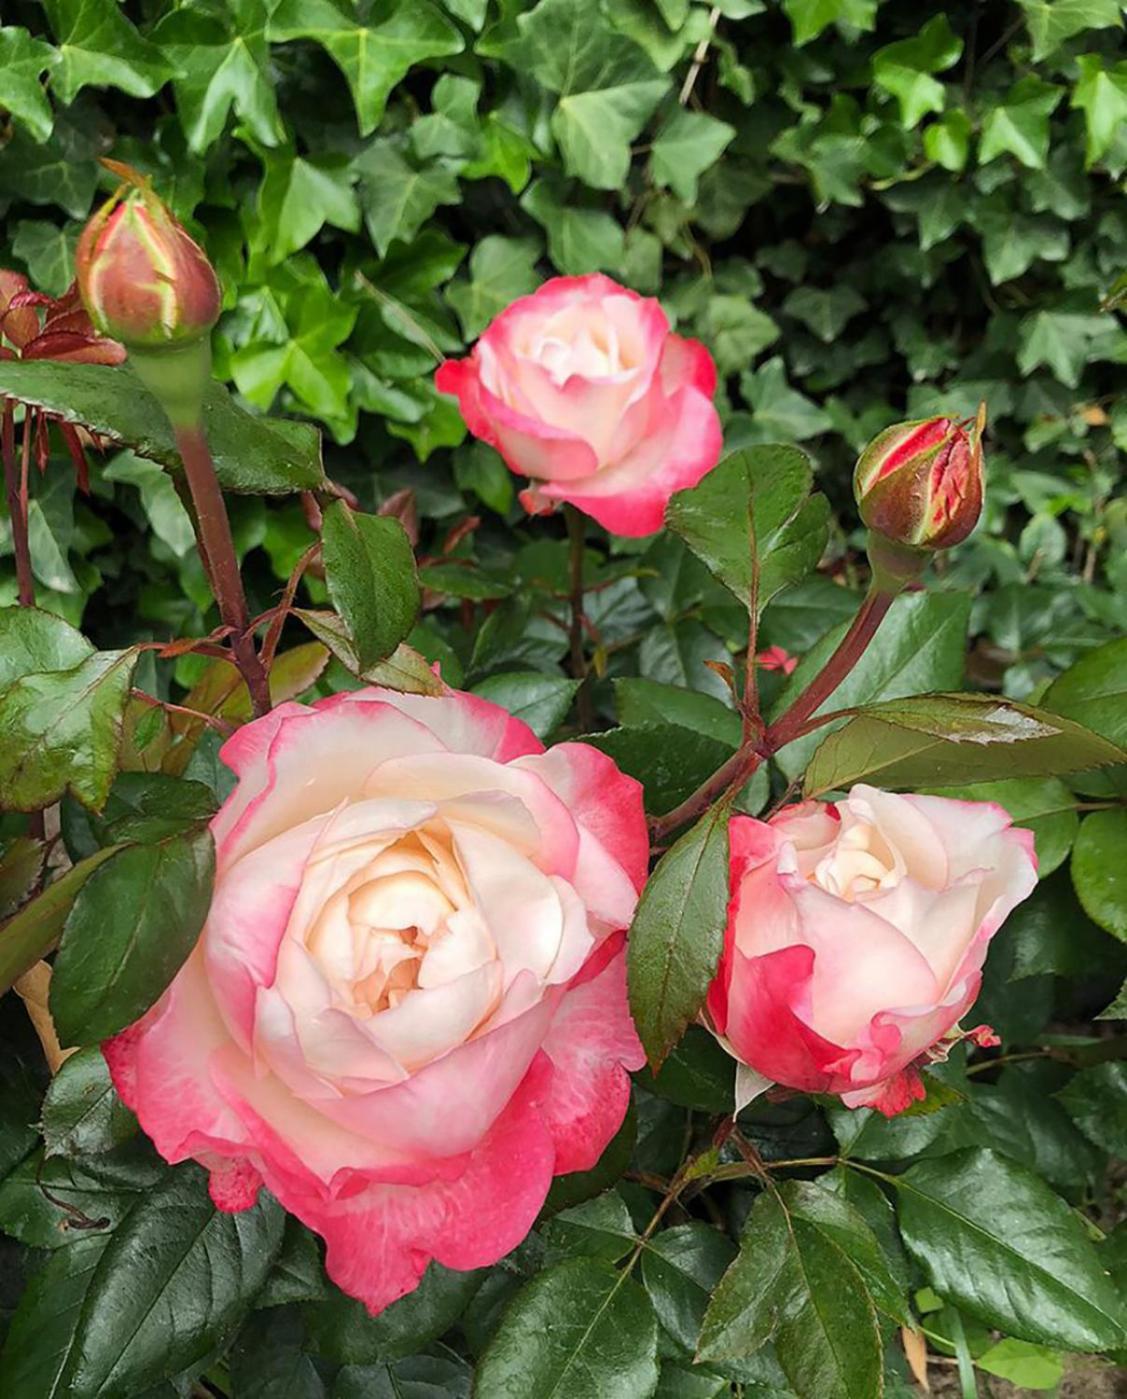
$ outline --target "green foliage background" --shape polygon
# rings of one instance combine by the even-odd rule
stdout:
[[[605,272],[661,300],[678,331],[702,338],[718,361],[726,447],[801,442],[833,509],[830,544],[819,570],[767,606],[760,638],[805,658],[792,686],[811,676],[856,605],[863,562],[848,477],[858,447],[901,417],[990,407],[985,523],[920,592],[905,596],[837,699],[853,704],[965,687],[1046,704],[1123,745],[1127,610],[1127,403],[1121,393],[1127,335],[1105,299],[1127,262],[1127,62],[1116,0],[1029,0],[925,8],[899,0],[539,0],[389,0],[378,5],[337,0],[5,0],[0,40],[0,261],[55,295],[70,282],[77,229],[113,181],[96,164],[106,154],[147,171],[220,268],[226,309],[215,338],[216,369],[246,403],[323,427],[328,475],[416,529],[425,608],[409,639],[448,679],[508,704],[545,736],[579,731],[567,661],[567,550],[560,521],[526,521],[510,473],[431,386],[438,360],[461,353],[500,309],[554,273]],[[755,1195],[729,1158],[704,1207],[670,1215],[644,1247],[638,1240],[691,1141],[731,1105],[731,1062],[694,1029],[657,1076],[639,1074],[635,1110],[591,1179],[558,1182],[544,1224],[497,1268],[460,1276],[433,1267],[422,1290],[375,1322],[325,1282],[315,1239],[266,1200],[238,1225],[211,1210],[195,1167],[168,1171],[138,1138],[91,1047],[45,1091],[38,1046],[15,1012],[0,1024],[0,1315],[12,1323],[0,1363],[4,1394],[39,1399],[69,1374],[82,1394],[172,1399],[198,1382],[237,1399],[468,1395],[534,1394],[858,1398],[913,1393],[896,1333],[908,1303],[935,1352],[1030,1386],[1052,1387],[1070,1349],[1118,1350],[1103,1293],[1126,1273],[1121,1185],[1108,1160],[1127,1153],[1122,1042],[1097,1022],[1125,972],[1127,835],[1121,771],[1071,781],[1042,777],[957,791],[1001,800],[1036,833],[1043,883],[993,947],[978,1017],[997,1026],[1011,1063],[967,1062],[961,1050],[931,1076],[924,1110],[892,1121],[804,1099],[755,1107],[744,1132],[766,1161],[846,1158],[859,1166]],[[650,811],[668,811],[733,750],[740,732],[718,664],[740,667],[746,610],[671,533],[633,543],[590,530],[587,604],[597,742],[645,782]],[[151,459],[107,450],[82,497],[65,456],[33,479],[30,531],[39,600],[106,648],[209,631],[218,619],[173,479]],[[225,789],[206,738],[179,783],[124,774],[100,818],[63,801],[63,838],[74,861],[98,862],[118,837],[145,866],[147,804],[183,828],[186,908],[205,902],[199,823]],[[269,608],[314,535],[296,494],[270,496],[273,455],[243,461],[232,429],[229,503],[254,613]],[[752,1269],[788,1236],[824,1284],[822,1331],[801,1310],[752,1355],[733,1353],[732,1329],[756,1280],[729,1273],[700,1336],[705,1306],[747,1218]],[[279,666],[288,693],[360,683],[290,621]],[[147,651],[120,681],[176,701],[202,676],[200,657],[157,663]],[[150,1258],[160,1310],[136,1323],[135,1248]],[[806,768],[817,738],[780,753],[774,795]],[[892,1208],[868,1175],[873,1165],[916,1182]],[[0,604],[15,600],[7,523],[0,531]],[[843,1336],[858,1348],[836,1379],[816,1369]],[[105,909],[90,892],[74,921],[101,930]],[[85,971],[55,964],[80,1013]],[[754,812],[769,800],[765,770],[740,798]],[[324,607],[326,584],[307,574],[298,602]],[[777,708],[783,677],[763,675],[764,712]],[[194,701],[240,719],[206,684]],[[788,1309],[782,1295],[760,1298],[760,1322]],[[146,766],[135,730],[122,765]],[[871,1290],[882,1315],[849,1313]],[[105,905],[129,904],[105,877]]]

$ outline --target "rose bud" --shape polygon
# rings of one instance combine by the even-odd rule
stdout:
[[[925,551],[941,550],[962,542],[975,529],[983,504],[983,469],[980,427],[970,431],[956,420],[940,417],[894,425],[878,435],[862,453],[855,468],[854,489],[862,519],[873,532],[894,544]]]
[[[204,252],[151,189],[143,186],[112,197],[86,224],[76,250],[77,280],[84,304],[96,328],[133,351],[157,350],[187,345],[207,337],[221,311],[221,294],[216,275]]]
[[[730,898],[723,954],[706,1000],[705,1022],[738,1062],[737,1107],[774,1083],[799,1091],[839,1095],[848,1107],[869,1106],[891,1116],[925,1095],[918,1066],[942,1058],[963,1032],[956,1027],[978,996],[988,944],[1015,906],[1030,894],[1038,882],[1032,832],[1014,828],[1006,810],[992,803],[887,793],[859,783],[837,804],[812,801],[786,808],[768,822],[740,816],[730,822]],[[985,1026],[964,1032],[978,1043],[997,1042]]]
[[[438,390],[455,395],[470,432],[496,448],[512,471],[533,479],[520,498],[529,513],[543,513],[567,501],[609,530],[622,536],[643,536],[660,529],[670,494],[693,486],[718,462],[722,432],[712,397],[716,382],[715,364],[701,343],[672,334],[660,304],[597,275],[555,278],[508,307],[488,327],[466,360],[444,362],[435,377]]]
[[[197,1160],[209,1171],[212,1199],[225,1212],[248,1209],[262,1184],[293,1214],[326,1239],[328,1276],[376,1313],[416,1287],[431,1259],[460,1271],[491,1265],[521,1242],[537,1218],[555,1175],[590,1170],[625,1119],[631,1092],[629,1073],[644,1062],[625,997],[625,938],[647,870],[648,838],[640,786],[600,751],[575,741],[545,749],[528,726],[487,700],[455,691],[429,697],[370,687],[305,704],[287,703],[237,730],[220,753],[239,781],[215,817],[216,877],[211,907],[197,945],[155,1007],[102,1047],[118,1092],[167,1161]]]

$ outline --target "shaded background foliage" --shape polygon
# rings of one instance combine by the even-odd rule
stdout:
[[[227,308],[215,338],[217,371],[247,403],[320,424],[328,475],[417,530],[425,613],[409,638],[446,676],[511,706],[544,734],[578,729],[567,665],[566,545],[558,522],[526,523],[510,473],[431,386],[436,363],[463,350],[501,308],[551,275],[603,271],[661,300],[679,331],[702,338],[719,364],[726,445],[802,442],[834,511],[830,545],[819,572],[767,608],[761,638],[803,656],[856,606],[861,553],[848,476],[859,445],[896,418],[990,406],[988,511],[977,535],[945,560],[929,594],[905,598],[850,700],[969,685],[1028,699],[1127,623],[1127,404],[1120,393],[1127,336],[1102,301],[1127,261],[1127,64],[1116,0],[949,4],[932,13],[902,0],[726,0],[713,7],[676,0],[391,0],[189,0],[183,4],[5,0],[0,59],[0,260],[55,295],[70,282],[77,228],[111,180],[96,164],[106,154],[145,170],[216,261]],[[932,1084],[932,1111],[891,1121],[795,1101],[755,1109],[747,1133],[768,1160],[843,1153],[887,1165],[985,1145],[1031,1169],[1111,1233],[1121,1209],[1108,1158],[1127,1149],[1121,1067],[1092,1016],[1104,1009],[1124,970],[1122,893],[1076,902],[1067,867],[1089,786],[1046,780],[1007,790],[1011,811],[1036,829],[1045,880],[992,953],[981,1011],[1022,1059],[985,1079],[957,1056]],[[576,1296],[596,1295],[654,1210],[650,1184],[673,1175],[697,1126],[729,1107],[730,1064],[694,1031],[656,1081],[641,1074],[637,1110],[597,1185],[631,1179],[542,1229],[488,1276],[431,1275],[421,1295],[375,1323],[324,1284],[313,1239],[269,1210],[216,1247],[276,1258],[257,1310],[228,1351],[240,1309],[185,1323],[180,1346],[144,1330],[131,1353],[136,1375],[188,1372],[233,1395],[461,1394],[519,1283],[562,1261]],[[739,666],[745,611],[670,535],[638,544],[590,533],[588,613],[594,722],[617,761],[645,778],[651,809],[670,809],[739,739],[719,663]],[[104,646],[207,631],[216,621],[189,522],[171,480],[150,460],[108,452],[83,497],[62,458],[32,484],[31,545],[40,599]],[[706,1297],[732,1252],[699,1209],[654,1237],[595,1351],[613,1371],[615,1333],[642,1338],[663,1398],[789,1392],[772,1353],[689,1372]],[[901,1253],[886,1206],[839,1170],[838,1188],[871,1220],[939,1353],[977,1358],[983,1372],[1053,1382],[1070,1333],[1048,1309],[1036,1335],[991,1336],[972,1297],[939,1297]],[[119,1219],[160,1180],[148,1221],[200,1204],[195,1176],[163,1171],[108,1111],[94,1135],[56,1138],[51,1189],[91,1217]],[[22,1288],[74,1288],[76,1249],[95,1267],[104,1235],[52,1250],[63,1213],[41,1191],[35,1131],[10,1135],[0,1198],[6,1309]],[[254,611],[267,608],[314,536],[298,499],[237,495],[230,502]],[[492,1356],[494,1394],[531,1373],[518,1339],[538,1329],[537,1297],[522,1293],[527,1314]],[[6,1089],[12,1122],[40,1113],[34,1045],[21,1045]],[[201,676],[199,657],[158,664],[145,657],[136,684],[178,698]],[[10,1394],[38,1394],[25,1315],[5,1362]],[[1091,866],[1127,847],[1121,813],[1108,812],[1082,849]],[[709,1197],[718,1223],[742,1224],[752,1193],[739,1183]],[[326,688],[358,683],[323,655],[297,676]],[[903,1356],[888,1347],[886,1393],[911,1393]],[[0,602],[16,596],[9,537],[1,537]],[[1126,1247],[1120,1227],[1100,1255],[1122,1275]],[[574,1183],[557,1187],[557,1210],[592,1191]],[[324,603],[325,585],[307,575],[303,601]],[[784,682],[763,676],[767,703]]]

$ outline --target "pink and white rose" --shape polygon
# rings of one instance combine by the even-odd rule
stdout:
[[[533,479],[520,499],[535,514],[566,500],[620,536],[642,536],[660,529],[671,493],[693,486],[717,463],[722,443],[720,422],[711,398],[717,381],[713,361],[701,343],[672,334],[660,304],[598,275],[553,278],[529,296],[518,299],[491,323],[466,360],[444,362],[435,376],[438,390],[456,395],[470,432],[496,448],[513,471]]]
[[[988,943],[1012,910],[1037,884],[1032,833],[1012,827],[1008,813],[996,804],[894,794],[858,784],[838,803],[810,802],[787,808],[769,822],[738,816],[730,823],[730,900],[724,952],[706,1003],[706,1022],[741,1064],[736,1095],[744,1101],[774,1082],[802,1091],[838,1094],[849,1107],[872,1106],[890,1116],[924,1095],[916,1061],[943,1056],[947,1039],[978,996]]]
[[[537,1216],[554,1175],[591,1168],[625,1117],[630,1089],[628,1074],[643,1058],[626,1005],[623,940],[647,869],[648,841],[639,785],[591,746],[566,742],[546,752],[531,730],[498,706],[459,691],[433,698],[370,688],[305,705],[290,702],[238,731],[221,752],[239,782],[213,821],[218,868],[213,903],[198,945],[161,1000],[138,1023],[103,1046],[117,1089],[167,1161],[194,1158],[210,1170],[212,1199],[225,1211],[248,1209],[264,1182],[285,1207],[326,1239],[329,1276],[375,1313],[414,1288],[431,1258],[459,1270],[493,1263],[522,1240]]]

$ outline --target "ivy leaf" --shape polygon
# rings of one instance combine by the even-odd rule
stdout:
[[[978,157],[980,165],[986,164],[1004,152],[1010,152],[1027,168],[1040,169],[1044,167],[1049,150],[1049,117],[1064,96],[1064,89],[1031,75],[1021,79],[1011,87],[1004,101],[991,109],[984,124],[980,140]]]
[[[116,0],[43,0],[49,23],[58,45],[58,61],[52,72],[52,86],[63,105],[69,105],[84,86],[116,87],[134,97],[151,97],[173,74],[173,69],[157,45],[144,38],[126,17]]]
[[[95,160],[96,138],[89,129],[83,129],[69,112],[61,112],[56,117],[50,140],[41,145],[25,130],[17,128],[5,146],[0,167],[0,193],[29,203],[57,205],[73,218],[86,218],[97,183],[98,169]]]
[[[93,809],[101,806],[109,793],[122,736],[122,718],[139,653],[132,649],[94,652],[70,669],[23,675],[0,693],[0,803],[8,810],[37,810],[61,798],[67,790]]]
[[[254,236],[265,244],[267,260],[271,265],[279,263],[309,243],[326,224],[353,233],[360,228],[360,210],[353,187],[357,179],[357,170],[345,156],[331,155],[300,157],[291,151],[275,154],[267,150],[263,155],[265,172],[258,198],[260,224]]]
[[[1062,262],[1068,255],[1070,244],[1067,228],[1055,218],[1031,216],[1015,210],[1009,200],[999,193],[972,205],[972,221],[983,237],[983,255],[992,284],[996,285],[1022,275],[1037,261]]]
[[[800,287],[789,293],[783,304],[783,311],[801,321],[824,343],[831,344],[841,333],[850,319],[866,308],[867,303],[857,291],[846,283],[842,283],[831,289]]]
[[[719,294],[709,297],[701,325],[701,332],[713,354],[721,378],[745,369],[756,356],[779,338],[780,329],[772,318],[752,305],[745,297],[732,294]]]
[[[653,143],[651,161],[654,180],[659,186],[668,187],[688,205],[696,202],[699,176],[716,162],[736,135],[735,128],[702,112],[693,112],[679,106],[670,120],[663,124]]]
[[[284,140],[284,128],[279,115],[269,68],[269,49],[266,36],[267,7],[258,0],[231,0],[222,8],[205,7],[196,0],[166,14],[153,30],[153,38],[175,66],[174,86],[181,122],[190,150],[198,154],[208,150],[222,134],[232,108],[260,144],[271,148]]]
[[[874,29],[878,0],[783,0],[783,9],[791,23],[795,46],[800,47],[817,37],[831,24],[866,31]]]
[[[1068,39],[1084,30],[1120,26],[1122,22],[1118,0],[1017,0],[1025,13],[1027,26],[1033,42],[1033,62],[1039,62],[1051,54]]]
[[[1127,61],[1122,61],[1113,68],[1105,70],[1102,58],[1094,53],[1078,56],[1079,79],[1073,91],[1070,106],[1084,112],[1087,133],[1086,162],[1090,168],[1108,151],[1127,117]]]
[[[320,44],[333,59],[349,84],[356,110],[360,134],[366,136],[375,130],[383,115],[388,95],[414,65],[431,58],[445,57],[460,53],[465,45],[457,28],[426,0],[395,0],[377,24],[360,24],[349,6],[336,0],[281,0],[269,21],[269,38],[276,43],[308,38]]]
[[[1013,1337],[1083,1351],[1115,1349],[1124,1344],[1123,1306],[1093,1247],[1080,1218],[1035,1175],[993,1151],[973,1148],[919,1162],[892,1180],[898,1196],[897,1214],[905,1243],[939,1293],[975,1317]]]
[[[935,122],[929,124],[923,131],[923,143],[927,157],[952,173],[959,173],[965,168],[969,150],[969,140],[972,129],[970,119],[962,109],[951,109]]]
[[[100,867],[81,889],[67,917],[51,983],[49,1005],[62,1044],[96,1044],[136,1021],[159,998],[195,945],[209,908],[214,871],[214,845],[207,827],[199,827],[155,842],[130,846]]]
[[[355,512],[339,499],[324,509],[322,537],[325,573],[330,596],[348,625],[360,668],[366,669],[390,655],[411,629],[418,611],[419,593],[414,557],[402,525],[392,517]]]
[[[36,141],[43,142],[49,138],[53,124],[53,115],[41,80],[43,75],[59,62],[60,54],[47,43],[33,37],[24,29],[16,27],[0,27],[0,107],[6,108],[16,121],[22,124]]]
[[[873,77],[875,84],[896,98],[899,104],[901,123],[906,129],[913,129],[927,112],[942,112],[945,100],[944,87],[931,75],[951,67],[962,53],[963,41],[953,33],[946,15],[938,14],[929,19],[914,38],[901,40],[877,50],[873,57]]]
[[[385,256],[394,239],[409,243],[439,206],[459,202],[459,189],[456,174],[439,160],[416,166],[403,155],[401,142],[390,138],[381,138],[371,142],[356,159],[361,201],[372,240],[381,256]]]
[[[534,291],[542,280],[535,269],[541,246],[535,238],[511,238],[491,233],[476,244],[469,262],[469,280],[450,283],[444,295],[457,314],[467,341],[475,339],[497,315],[515,300]]]
[[[136,1394],[206,1358],[230,1337],[262,1285],[281,1244],[284,1213],[264,1191],[251,1209],[237,1213],[220,1212],[208,1195],[204,1172],[191,1165],[172,1171],[160,1185],[143,1196],[114,1233],[91,1277],[62,1374],[62,1394]]]
[[[569,1399],[606,1399],[612,1392],[616,1399],[650,1399],[657,1382],[657,1325],[650,1302],[639,1285],[607,1264],[586,1258],[573,1258],[546,1269],[516,1294],[478,1367],[474,1385],[479,1393],[491,1395],[567,1395]]]
[[[1023,375],[1028,375],[1041,364],[1047,366],[1058,380],[1070,388],[1076,388],[1089,359],[1093,340],[1106,333],[1108,326],[1106,318],[1089,313],[1044,308],[1032,313],[1021,321],[1018,332],[1017,364]]]
[[[803,441],[829,430],[832,425],[828,415],[808,398],[788,385],[783,358],[774,357],[757,370],[746,372],[740,379],[745,396],[753,408],[751,435],[756,442],[769,442],[783,440]]]
[[[678,839],[657,864],[644,889],[637,908],[628,943],[628,982],[630,1007],[651,1067],[656,1071],[701,1006],[720,957],[727,914],[729,805],[720,802]]]
[[[554,182],[542,178],[531,186],[521,200],[521,207],[545,229],[549,255],[557,270],[567,275],[582,275],[596,271],[616,272],[622,264],[625,247],[623,228],[616,218],[605,210],[577,206],[564,200]]]
[[[74,279],[74,252],[77,241],[77,230],[38,220],[23,220],[16,224],[12,241],[12,252],[27,265],[31,282],[38,288],[54,296],[61,296]]]

